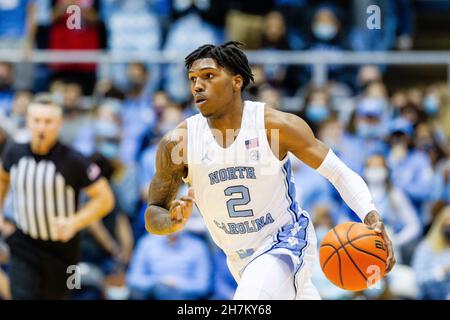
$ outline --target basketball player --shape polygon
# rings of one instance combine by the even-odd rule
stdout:
[[[299,117],[270,108],[262,103],[242,100],[242,92],[253,78],[246,56],[239,48],[239,42],[229,42],[220,46],[204,45],[187,56],[185,61],[195,103],[200,112],[184,121],[175,129],[164,136],[159,144],[156,158],[156,173],[149,188],[149,201],[145,216],[147,231],[163,236],[181,230],[191,214],[195,191],[195,202],[215,243],[226,252],[228,267],[239,284],[233,299],[321,299],[311,280],[311,274],[316,255],[316,239],[310,216],[295,203],[295,188],[292,178],[290,155],[294,155],[328,179],[337,189],[344,200],[364,222],[375,229],[386,241],[388,253],[386,267],[389,272],[395,263],[390,239],[385,232],[383,223],[375,208],[369,191],[363,179],[351,170],[325,145],[315,138],[309,126]],[[189,194],[179,200],[174,200],[182,180],[190,184]]]

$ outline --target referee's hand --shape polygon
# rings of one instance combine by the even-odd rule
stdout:
[[[71,218],[60,217],[55,220],[53,225],[54,231],[56,235],[57,240],[62,242],[66,242],[73,238],[78,231],[72,218]]]

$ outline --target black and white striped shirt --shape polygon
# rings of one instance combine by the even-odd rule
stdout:
[[[34,239],[48,240],[55,241],[56,239],[53,228],[49,228],[56,217],[69,217],[74,215],[78,208],[78,200],[79,192],[93,183],[100,178],[100,169],[96,165],[89,162],[86,158],[76,151],[58,142],[47,155],[37,155],[32,153],[29,144],[12,143],[5,148],[2,158],[2,168],[10,174],[10,188],[13,204],[16,226]]]

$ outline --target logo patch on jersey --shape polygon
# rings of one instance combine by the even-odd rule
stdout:
[[[206,151],[203,156],[201,160],[203,163],[207,163],[212,162],[212,159],[209,157],[208,152],[209,151]]]
[[[250,159],[253,161],[258,161],[259,159],[259,151],[257,150],[251,150],[250,153]]]
[[[254,139],[245,140],[245,145],[247,149],[255,148],[259,146],[258,138],[252,138]]]

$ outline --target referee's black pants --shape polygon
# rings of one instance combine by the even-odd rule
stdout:
[[[68,273],[68,267],[78,263],[80,246],[78,236],[65,243],[37,240],[32,238],[17,229],[6,241],[10,247],[10,257],[9,272],[12,299],[19,299],[33,300],[44,299],[68,299],[70,295],[70,291],[67,285],[67,278],[73,274]]]

